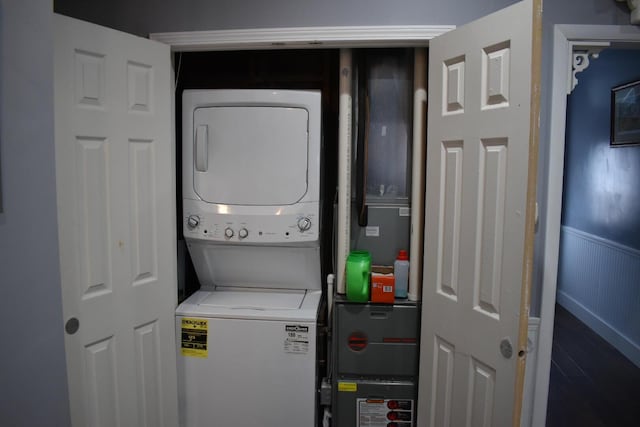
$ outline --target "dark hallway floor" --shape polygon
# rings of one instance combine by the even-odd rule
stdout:
[[[556,305],[555,324],[554,328],[547,422],[547,427],[575,426],[586,427],[610,427],[640,426],[640,370],[619,352],[561,306]]]

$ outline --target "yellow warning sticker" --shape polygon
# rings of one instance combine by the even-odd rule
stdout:
[[[181,325],[181,354],[184,356],[207,358],[208,356],[207,343],[208,321],[207,319],[195,318],[182,318]]]
[[[338,382],[338,391],[341,392],[356,392],[357,390],[357,383],[349,382]]]

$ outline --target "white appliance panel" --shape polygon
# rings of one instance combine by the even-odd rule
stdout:
[[[319,237],[319,221],[318,202],[300,203],[292,206],[274,207],[234,206],[210,204],[184,198],[183,203],[184,226],[183,231],[185,238],[191,240],[195,239],[209,241],[213,243],[219,242],[254,244],[289,244],[300,243],[317,244]]]
[[[236,207],[247,209],[252,207],[261,208],[273,207],[283,209],[302,203],[319,202],[320,186],[321,106],[321,97],[318,91],[255,89],[244,90],[225,89],[221,90],[187,90],[183,92],[182,112],[183,130],[182,183],[183,199],[201,202],[202,206],[214,206],[217,210],[224,211]],[[202,181],[197,176],[204,178],[210,172],[235,178],[240,173],[240,181],[246,180],[245,175],[267,170],[276,171],[241,184],[254,200],[246,205],[210,201],[214,199],[196,180]],[[226,158],[210,148],[210,142],[215,146],[220,141],[213,141],[214,132],[206,122],[196,125],[195,118],[200,113],[204,120],[213,109],[229,113],[239,111],[254,112],[236,120],[222,120],[222,128],[227,135],[234,129],[245,135],[242,143],[244,148],[232,153],[233,158]],[[261,194],[255,194],[253,186],[262,185],[263,181],[272,183],[299,171],[303,173],[293,179],[293,183],[282,183],[288,196],[275,195],[278,200],[294,204],[277,204]],[[225,186],[229,189],[212,189],[213,193],[229,191],[229,201],[238,202],[241,197],[230,188],[238,183],[237,179],[225,181],[209,182],[203,185]],[[270,110],[274,120],[268,124],[256,112]],[[228,140],[223,143],[224,150],[235,150],[238,146]],[[305,137],[302,143],[292,141],[293,135],[301,136],[304,128]],[[296,199],[300,192],[302,181],[306,186],[301,199]],[[279,191],[277,185],[268,185],[267,191]],[[274,138],[275,134],[287,136],[285,141]],[[258,209],[249,212],[254,215],[265,215]],[[277,131],[272,128],[277,124],[281,125]],[[221,174],[219,165],[227,172]],[[260,125],[251,123],[255,118]],[[213,172],[215,162],[220,163]],[[295,144],[293,149],[284,146]],[[198,195],[196,187],[204,196]],[[306,150],[306,155],[302,155],[302,149]],[[264,205],[255,204],[263,200]],[[271,149],[268,144],[276,144]],[[253,153],[262,153],[259,157]],[[295,159],[296,165],[291,164]]]
[[[181,337],[182,318],[207,319],[207,357],[184,356],[178,348],[179,397],[181,425],[187,427],[218,426],[252,426],[271,427],[290,426],[311,427],[315,425],[316,355],[316,317],[321,291],[316,291],[304,296],[300,309],[264,310],[262,314],[233,317],[225,317],[225,311],[243,299],[236,295],[230,307],[212,306],[205,305],[213,298],[209,292],[197,292],[177,309],[176,328],[177,337]],[[295,340],[304,342],[291,343],[291,330],[295,331]],[[245,308],[239,312],[250,313]]]
[[[274,321],[303,322],[315,322],[322,293],[320,290],[309,291],[267,289],[255,290],[244,288],[221,287],[210,291],[198,291],[178,306],[176,310],[176,316],[190,316],[214,318],[230,318]],[[276,302],[272,295],[258,301],[254,294],[279,293],[286,302]],[[297,304],[300,305],[296,308],[291,308]]]
[[[239,310],[243,309],[256,310],[296,310],[300,308],[305,296],[305,291],[279,291],[281,292],[254,289],[250,291],[232,290],[236,288],[230,288],[227,290],[217,290],[213,292],[207,292],[207,296],[198,303],[207,308],[228,308],[232,310]]]
[[[195,193],[204,201],[211,203],[237,205],[291,205],[301,200],[307,191],[308,141],[308,113],[307,109],[267,106],[216,106],[195,109],[193,122],[195,138],[194,162],[195,166],[193,180]]]
[[[258,321],[238,319],[209,319],[208,343],[218,343],[209,347],[207,359],[178,355],[179,403],[182,427],[222,426],[246,426],[279,427],[284,426],[311,427],[315,426],[315,340],[316,330],[315,323],[299,324],[309,328],[309,345],[308,354],[287,353],[284,348],[287,321]],[[181,318],[177,318],[177,328],[180,328]]]
[[[274,90],[186,90],[183,95],[183,231],[200,281],[204,286],[239,286],[319,289],[319,251],[321,103],[320,93],[316,91]],[[317,248],[296,254],[295,250],[286,247],[300,246]],[[231,244],[228,251],[216,249],[216,244]],[[256,251],[253,246],[263,248]]]
[[[286,352],[284,346],[288,321],[261,321],[238,319],[221,319],[213,318],[209,321],[207,339],[210,344],[207,358],[188,357],[178,354],[179,398],[181,425],[188,427],[217,426],[250,426],[273,427],[289,426],[310,427],[315,426],[315,389],[316,323],[294,323],[309,328],[309,346],[306,354]],[[176,326],[180,337],[181,318],[178,316]]]
[[[233,286],[259,288],[299,289],[321,289],[320,254],[319,246],[304,247],[300,246],[273,246],[269,247],[232,244],[212,244],[205,241],[195,240],[189,240],[187,244],[195,269],[203,289],[212,289],[217,286]]]

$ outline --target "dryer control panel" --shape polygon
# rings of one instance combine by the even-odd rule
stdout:
[[[219,242],[263,244],[309,242],[317,241],[319,237],[318,203],[313,203],[298,205],[289,212],[286,208],[279,208],[277,212],[271,214],[259,215],[243,213],[243,208],[225,205],[214,205],[192,200],[183,200],[183,231],[185,238],[196,239]]]

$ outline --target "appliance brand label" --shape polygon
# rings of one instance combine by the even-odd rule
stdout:
[[[207,319],[194,318],[182,318],[181,325],[181,354],[184,356],[206,358],[208,357],[207,343],[208,321]]]
[[[353,332],[348,338],[348,347],[352,350],[356,352],[362,351],[367,347],[368,343],[368,339],[366,335],[362,332]]]
[[[287,353],[293,353],[306,354],[309,350],[309,327],[302,325],[285,325],[284,351]]]

